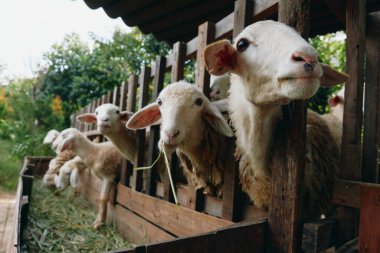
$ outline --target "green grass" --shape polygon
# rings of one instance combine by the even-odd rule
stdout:
[[[20,169],[21,171],[23,161],[22,161],[11,154],[11,151],[14,145],[12,141],[0,139],[0,191],[4,191],[6,192],[13,193],[17,190],[18,176]]]
[[[59,195],[55,194],[42,185],[41,180],[34,180],[33,185],[31,205],[29,211],[28,236],[28,242],[29,252],[101,252],[113,250],[120,248],[132,247],[131,245],[118,235],[114,228],[109,225],[103,225],[97,230],[93,229],[92,224],[96,217],[95,210],[90,206],[88,202],[79,197],[73,195],[72,189],[68,189]]]

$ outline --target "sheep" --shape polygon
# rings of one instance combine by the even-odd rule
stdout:
[[[259,21],[245,28],[236,38],[234,44],[226,40],[216,42],[206,47],[204,51],[204,58],[207,69],[212,75],[221,75],[227,72],[231,73],[231,84],[229,98],[229,108],[231,120],[237,134],[237,146],[236,155],[240,160],[239,165],[242,187],[256,206],[263,209],[268,209],[271,201],[271,185],[272,181],[271,154],[275,130],[282,116],[281,105],[289,104],[292,100],[306,99],[315,94],[320,85],[329,86],[347,81],[348,76],[338,72],[327,66],[318,62],[317,51],[306,42],[294,29],[275,21]],[[317,113],[308,111],[307,124],[307,143],[305,177],[304,218],[318,218],[322,213],[329,214],[332,209],[330,197],[330,187],[339,163],[338,147],[331,141],[332,137],[326,124]]]
[[[137,112],[130,118],[126,125],[130,129],[140,129],[158,123],[161,119],[161,125],[159,145],[160,149],[170,154],[176,151],[182,165],[185,169],[188,179],[192,181],[197,189],[204,188],[204,193],[222,196],[223,171],[228,157],[226,153],[226,136],[229,137],[233,136],[233,132],[219,111],[196,86],[180,80],[180,82],[170,84],[161,91],[156,101],[148,105]]]
[[[60,152],[64,151],[69,148],[78,156],[81,158],[86,167],[90,168],[93,174],[102,180],[102,188],[100,194],[98,215],[94,223],[94,228],[98,228],[105,221],[107,210],[107,204],[112,184],[119,171],[122,160],[122,156],[116,148],[111,142],[97,143],[93,143],[83,134],[78,130],[74,128],[69,128],[61,132],[62,141],[59,144],[57,150]]]
[[[71,150],[67,150],[61,153],[56,150],[57,145],[61,140],[62,139],[58,137],[60,133],[58,131],[53,129],[48,132],[43,141],[43,144],[51,144],[52,149],[57,153],[57,156],[49,162],[49,166],[48,169],[44,175],[42,180],[45,185],[51,188],[54,188],[56,184],[55,183],[55,178],[59,172],[60,168],[64,165],[65,162],[70,160],[74,158],[74,154]]]
[[[59,169],[59,173],[58,175],[56,174],[54,179],[55,185],[58,190],[63,190],[68,187],[67,186],[71,185],[74,189],[75,187],[76,192],[79,192],[80,176],[79,176],[86,168],[85,164],[83,162],[80,158],[80,157],[77,156],[72,159],[64,163],[64,165]]]
[[[321,116],[326,121],[335,141],[338,146],[340,152],[341,148],[342,136],[343,128],[343,123],[344,103],[344,86],[339,92],[328,99],[328,103],[330,108],[330,112]]]
[[[114,144],[124,157],[132,162],[134,160],[136,153],[136,135],[135,131],[130,130],[125,127],[126,121],[131,117],[132,113],[125,111],[121,112],[119,107],[115,105],[107,103],[100,106],[96,108],[95,113],[88,113],[76,116],[78,122],[90,124],[97,123],[97,130]]]
[[[228,91],[230,87],[230,78],[228,74],[225,74],[221,76],[216,76],[212,75],[211,77],[210,84],[211,91],[210,92],[210,100],[212,101],[216,101],[227,98],[228,94]]]

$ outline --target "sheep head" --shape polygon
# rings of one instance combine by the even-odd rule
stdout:
[[[224,119],[220,112],[195,85],[192,85],[182,81],[180,82],[171,84],[163,89],[155,102],[146,106],[132,116],[127,123],[126,126],[131,129],[140,129],[161,122],[160,144],[164,144],[166,150],[173,152],[178,146],[183,145],[185,146],[195,142],[200,139],[198,131],[202,126],[201,124],[209,124],[213,129],[226,136],[232,136],[233,132]]]
[[[105,135],[113,131],[113,132],[118,131],[120,127],[124,127],[125,122],[131,117],[132,113],[126,111],[122,112],[118,106],[108,103],[97,107],[94,113],[88,113],[76,116],[78,122],[89,124],[97,123],[97,130],[101,133]],[[120,124],[121,121],[124,121],[124,123]]]
[[[344,82],[348,79],[347,75],[340,73],[325,65],[318,62],[318,52],[311,46],[292,28],[281,23],[273,21],[262,21],[253,24],[245,28],[236,38],[234,44],[224,40],[214,43],[205,48],[204,54],[206,66],[210,73],[214,75],[221,75],[227,72],[237,74],[233,78],[239,79],[238,83],[242,84],[240,88],[248,101],[255,104],[285,104],[295,99],[307,99],[314,95],[320,86],[329,86]]]
[[[54,129],[53,129],[49,131],[45,137],[43,141],[43,144],[52,144],[54,140],[58,137],[59,133],[60,132]]]
[[[57,142],[57,150],[58,152],[62,152],[70,148],[72,148],[73,144],[76,140],[76,137],[80,135],[81,135],[80,131],[74,128],[70,128],[63,130],[57,138],[58,141],[58,139],[60,140],[58,144]]]

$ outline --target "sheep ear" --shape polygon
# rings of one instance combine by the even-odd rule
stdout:
[[[323,74],[321,78],[321,86],[324,87],[329,87],[346,82],[349,78],[349,77],[347,74],[340,72],[325,64],[321,64],[323,70]]]
[[[87,114],[78,115],[76,118],[77,121],[81,123],[92,124],[96,122],[97,120],[96,115],[92,113],[85,113]]]
[[[53,143],[54,140],[58,137],[59,133],[58,131],[53,129],[54,130],[50,130],[45,137],[43,141],[43,144],[49,144]]]
[[[330,107],[335,107],[341,100],[341,98],[337,95],[334,96],[328,99],[328,103]]]
[[[210,102],[216,107],[217,107],[218,110],[223,113],[223,112],[227,112],[228,110],[228,104],[229,106],[228,98],[224,98],[226,99],[222,99],[217,101]]]
[[[232,130],[223,117],[223,116],[216,106],[212,105],[214,104],[208,103],[210,104],[206,105],[202,115],[203,117],[208,123],[213,128],[220,133],[226,136],[231,137],[233,136],[233,132]]]
[[[130,118],[126,124],[126,127],[130,129],[140,129],[145,128],[151,125],[155,124],[161,119],[161,115],[158,104],[156,102],[146,106],[137,112]]]
[[[132,112],[124,111],[120,113],[120,120],[124,121],[128,121],[133,115],[133,114]]]
[[[57,151],[58,153],[62,152],[66,150],[70,147],[71,139],[69,138],[65,139],[62,142],[58,144]]]
[[[76,188],[79,184],[79,178],[78,169],[76,168],[74,169],[73,169],[70,175],[70,185],[74,188]]]
[[[232,72],[236,69],[237,61],[237,57],[236,50],[228,40],[223,40],[211,44],[207,46],[204,50],[204,59],[206,67],[210,74],[218,76],[225,74],[227,72]]]

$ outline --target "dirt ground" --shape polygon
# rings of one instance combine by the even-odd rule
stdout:
[[[0,252],[5,252],[10,242],[12,233],[13,232],[14,216],[15,198],[13,195],[0,192]]]

